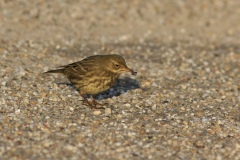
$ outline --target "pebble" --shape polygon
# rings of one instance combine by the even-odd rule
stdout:
[[[93,112],[94,115],[98,115],[102,114],[101,111],[98,110]]]
[[[105,111],[105,113],[111,115],[112,113],[112,112],[111,108],[106,108]]]
[[[155,103],[152,107],[152,110],[156,110],[157,105]]]

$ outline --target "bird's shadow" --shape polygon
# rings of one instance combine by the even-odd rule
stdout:
[[[120,96],[120,95],[125,93],[130,90],[134,90],[138,88],[141,88],[139,82],[137,80],[129,78],[130,77],[126,77],[123,79],[118,79],[114,86],[107,90],[98,94],[94,95],[93,94],[94,99],[99,100],[111,98],[115,96]],[[64,82],[62,83],[56,83],[59,85],[66,85],[73,88],[79,92],[81,91],[78,89],[72,84],[68,82]],[[90,97],[87,94],[88,98]]]

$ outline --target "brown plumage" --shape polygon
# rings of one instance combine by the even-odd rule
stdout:
[[[133,76],[137,73],[127,67],[125,60],[120,56],[118,55],[98,55],[94,56],[91,56],[84,59],[80,61],[74,63],[58,67],[61,69],[51,70],[44,73],[60,73],[66,76],[71,83],[77,88],[80,90],[80,94],[85,100],[91,108],[97,108],[96,106],[97,104],[102,106],[103,105],[98,103],[93,99],[92,94],[97,94],[106,90],[113,86],[117,80],[120,74],[124,71],[131,72]],[[90,96],[92,100],[92,102],[88,101],[84,94],[90,94]]]

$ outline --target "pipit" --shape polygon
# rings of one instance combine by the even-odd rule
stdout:
[[[96,56],[91,56],[77,62],[63,66],[58,67],[59,69],[54,70],[50,70],[44,73],[60,73],[66,76],[69,81],[77,88],[80,90],[80,94],[88,104],[89,108],[101,109],[96,107],[98,105],[103,106],[102,104],[98,103],[93,99],[92,95],[97,94],[106,90],[112,87],[116,82],[120,74],[125,71],[130,72],[133,76],[137,73],[127,67],[125,60],[120,56],[118,55],[94,55]],[[89,94],[92,100],[92,102],[88,101],[84,94]]]

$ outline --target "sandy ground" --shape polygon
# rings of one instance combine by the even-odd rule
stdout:
[[[0,159],[172,159],[240,159],[240,94],[240,1],[234,0],[214,0],[208,1],[186,0],[152,0],[148,1],[134,0],[100,0],[53,0],[49,1],[39,0],[30,1],[24,0],[0,0],[0,92]],[[71,85],[66,78],[60,75],[46,75],[41,73],[57,66],[68,64],[82,59],[88,56],[99,54],[118,54],[125,58],[128,66],[138,72],[136,77],[124,72],[113,88],[95,96],[98,102],[105,103],[105,109],[97,110],[91,110],[84,104],[78,90]]]

